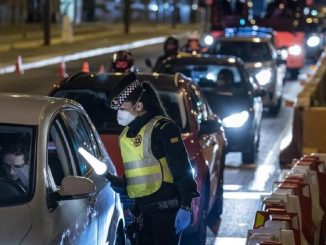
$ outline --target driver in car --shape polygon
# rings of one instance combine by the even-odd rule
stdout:
[[[25,147],[21,142],[16,142],[16,140],[9,140],[1,147],[0,154],[0,178],[4,178],[15,183],[22,189],[26,192],[28,183],[28,172],[26,167],[27,163]]]

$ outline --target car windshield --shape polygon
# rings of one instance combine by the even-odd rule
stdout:
[[[193,82],[197,83],[201,87],[211,87],[218,91],[231,91],[235,93],[243,93],[245,90],[245,85],[242,81],[241,75],[237,66],[224,65],[220,65],[182,64],[171,64],[167,63],[160,72],[172,74],[180,72],[187,76],[191,78]],[[222,77],[223,73],[228,73],[229,76],[224,75],[223,80]]]
[[[216,54],[227,55],[231,55],[239,57],[245,62],[259,62],[268,61],[272,60],[272,54],[267,42],[262,42],[242,41],[217,41],[213,49],[212,53]]]
[[[117,122],[117,111],[110,108],[106,93],[102,92],[97,92],[90,90],[63,90],[57,91],[51,96],[59,97],[68,98],[76,101],[82,105],[88,114],[95,126],[99,133],[109,133],[120,134],[120,133],[124,127],[119,125]],[[171,119],[175,121],[179,126],[182,130],[184,128],[186,123],[183,102],[182,97],[178,96],[177,93],[169,92],[159,91],[159,95],[166,110]]]
[[[4,124],[0,124],[0,190],[1,188],[0,197],[0,205],[10,205],[23,202],[30,197],[31,191],[31,186],[33,177],[32,176],[34,164],[34,158],[32,154],[33,152],[35,155],[33,138],[34,132],[33,127]]]

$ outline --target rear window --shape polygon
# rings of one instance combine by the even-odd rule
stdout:
[[[191,78],[193,82],[197,83],[201,87],[212,87],[216,91],[220,90],[222,91],[227,90],[231,90],[236,93],[241,93],[246,91],[246,84],[244,83],[238,68],[237,66],[223,65],[215,65],[183,64],[170,64],[168,63],[159,71],[165,73],[173,74],[177,72],[180,72],[187,76]],[[228,83],[224,83],[222,87],[218,80],[219,73],[228,70],[233,74],[233,79]]]
[[[272,60],[272,53],[267,42],[261,42],[241,41],[220,41],[216,42],[211,52],[211,53],[215,54],[226,55],[231,55],[239,57],[245,62],[257,62],[268,61]]]
[[[23,202],[27,200],[31,197],[33,180],[33,171],[35,164],[34,159],[34,147],[35,143],[34,136],[34,128],[29,126],[23,126],[4,124],[0,124],[0,198],[0,205],[11,205]]]

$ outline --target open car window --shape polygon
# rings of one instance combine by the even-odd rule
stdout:
[[[9,124],[0,124],[0,198],[0,205],[11,205],[23,202],[27,200],[31,197],[33,180],[34,176],[33,176],[35,165],[35,138],[34,140],[35,132],[35,127]]]

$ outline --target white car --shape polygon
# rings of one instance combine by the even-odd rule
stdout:
[[[125,244],[123,213],[119,196],[113,191],[105,177],[96,174],[90,163],[102,163],[112,174],[116,171],[92,123],[83,108],[77,103],[71,100],[47,97],[12,94],[0,94],[0,151],[1,155],[0,168],[10,165],[3,160],[3,155],[8,147],[9,142],[18,142],[24,149],[25,159],[24,164],[12,167],[23,184],[19,184],[5,175],[0,176],[0,244],[103,244]]]

